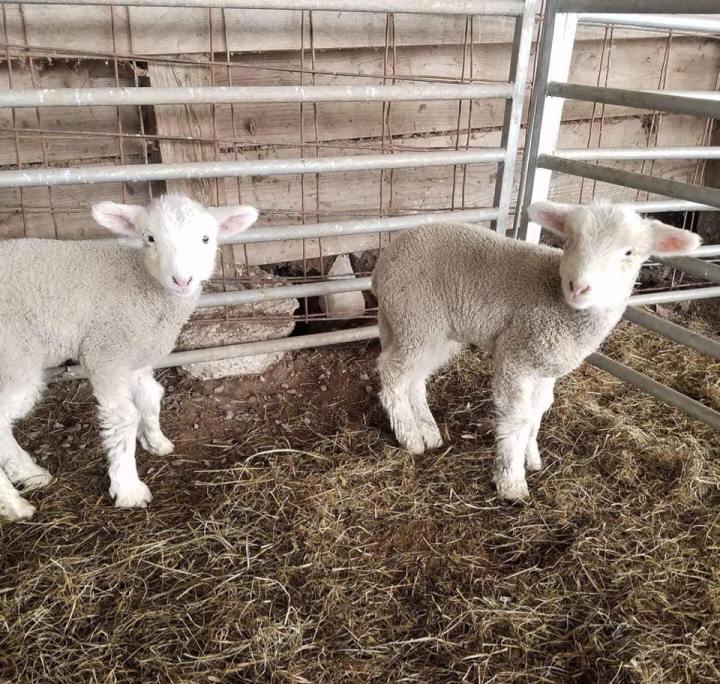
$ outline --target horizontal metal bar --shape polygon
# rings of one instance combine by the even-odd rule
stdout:
[[[720,244],[713,245],[703,245],[693,252],[693,256],[698,257],[713,257],[720,256]]]
[[[206,307],[248,304],[269,301],[316,296],[327,294],[365,290],[369,290],[371,286],[371,277],[359,277],[291,285],[207,294],[201,297],[199,307]],[[628,302],[632,305],[644,305],[709,298],[720,296],[720,287],[708,287],[702,288],[633,295]]]
[[[720,286],[716,287],[708,287],[693,289],[684,289],[665,292],[656,292],[631,296],[628,303],[633,306],[642,306],[667,303],[673,303],[720,297]]]
[[[464,150],[446,150],[338,157],[214,162],[194,162],[120,165],[114,166],[90,166],[64,169],[40,168],[0,171],[0,188],[51,186],[94,183],[137,182],[199,178],[219,178],[223,177],[285,175],[404,168],[420,166],[437,166],[501,162],[505,156],[504,150],[493,148]]]
[[[369,290],[371,286],[371,280],[369,276],[359,278],[343,278],[312,283],[306,283],[273,287],[265,287],[235,291],[212,293],[202,295],[198,306],[203,308],[217,306],[238,305],[297,298],[309,297],[329,294],[350,292],[360,290]]]
[[[720,21],[717,14],[710,15],[687,16],[667,14],[651,14],[647,15],[637,14],[585,14],[579,16],[578,21],[583,24],[600,25],[610,25],[651,29],[711,33],[720,33]]]
[[[485,208],[433,213],[415,214],[385,218],[371,218],[333,223],[303,224],[255,227],[226,240],[222,244],[246,244],[284,240],[307,239],[364,234],[379,232],[392,232],[429,224],[454,222],[480,222],[496,220],[498,213],[497,208]]]
[[[551,155],[539,155],[536,166],[554,171],[591,179],[635,189],[714,206],[720,208],[720,189],[707,187],[640,174],[618,169],[595,165],[587,162],[577,161]]]
[[[377,326],[365,326],[346,330],[289,337],[218,347],[177,352],[171,354],[154,368],[164,368],[217,361],[283,351],[290,351],[367,340],[378,337],[379,331]],[[80,365],[49,369],[46,373],[50,380],[70,380],[88,377]]]
[[[549,82],[546,93],[551,96],[575,100],[644,109],[712,118],[720,117],[720,93],[711,93],[707,92],[688,94],[672,93],[660,91],[646,91],[593,86],[571,83]]]
[[[564,158],[584,161],[601,160],[649,160],[658,159],[662,160],[669,159],[720,159],[720,146],[664,147],[647,148],[643,147],[620,148],[582,149],[556,149],[556,154]]]
[[[703,422],[717,430],[720,430],[720,413],[687,396],[652,379],[639,372],[600,353],[593,353],[586,360],[591,364],[636,387],[664,402],[676,407],[693,417]]]
[[[711,257],[720,256],[720,244],[711,244],[707,245],[702,245],[694,251],[689,258],[694,261],[698,261],[703,257]],[[663,261],[671,261],[677,258],[675,257],[668,257],[659,260]],[[708,262],[701,261],[700,263],[707,265]],[[678,259],[682,257],[677,257]]]
[[[655,213],[685,211],[719,211],[720,208],[693,202],[689,202],[681,200],[650,200],[652,201],[632,202],[623,202],[624,206],[629,206],[642,213]]]
[[[661,262],[667,265],[699,278],[717,283],[720,283],[720,266],[711,263],[705,262],[700,259],[691,257],[669,257],[665,258],[660,258]]]
[[[415,0],[411,3],[404,0],[314,0],[22,0],[23,5],[104,6],[108,5],[123,6],[211,8],[216,7],[228,9],[297,10],[355,12],[388,12],[418,14],[455,14],[517,16],[523,13],[523,2],[519,0]],[[16,4],[18,0],[0,0],[0,4]]]
[[[720,342],[692,331],[684,327],[671,322],[638,308],[628,307],[624,315],[625,319],[635,324],[659,334],[675,342],[686,346],[716,359],[720,360]]]
[[[637,14],[712,14],[717,12],[717,0],[692,0],[692,2],[685,2],[681,0],[634,0],[630,2],[626,0],[558,0],[557,7],[557,12],[588,13],[621,13],[625,12]]]
[[[0,90],[0,108],[19,107],[97,106],[145,105],[150,106],[175,104],[264,103],[344,102],[376,102],[383,101],[507,99],[513,97],[513,85],[508,83],[494,84],[454,84],[426,83],[420,84],[379,85],[261,86],[141,87],[106,88],[8,89]]]

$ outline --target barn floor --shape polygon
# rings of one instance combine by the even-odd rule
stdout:
[[[531,501],[516,506],[497,501],[491,481],[492,443],[486,360],[469,352],[433,384],[430,402],[450,440],[445,450],[415,458],[397,448],[376,402],[375,343],[296,354],[261,379],[196,382],[166,370],[165,431],[176,444],[176,454],[162,458],[139,452],[140,472],[156,496],[148,511],[118,511],[109,504],[92,399],[85,383],[56,385],[17,436],[58,478],[48,489],[28,495],[40,510],[33,522],[0,525],[0,682],[459,682],[718,682],[720,674],[720,435],[588,366],[562,381],[540,439],[547,466],[530,477]],[[624,324],[605,347],[608,353],[720,409],[720,366]]]

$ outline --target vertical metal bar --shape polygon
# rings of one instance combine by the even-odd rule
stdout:
[[[13,68],[8,29],[8,22],[6,9],[6,5],[2,4],[3,30],[8,73],[8,88],[12,89],[14,84],[13,79]],[[18,130],[16,110],[12,107],[11,112],[11,122],[14,133],[14,138],[17,167],[19,171],[22,167],[21,155],[20,148],[20,139]],[[26,213],[23,188],[20,188],[19,192],[21,213],[23,221],[23,235],[27,238],[27,217]]]
[[[606,50],[608,53],[608,67],[606,71],[605,85],[607,85],[610,61],[610,53],[608,49],[609,28],[605,26],[599,65],[597,74],[596,85],[600,86],[605,58]],[[598,103],[594,102],[590,119],[585,149],[590,150],[594,132]],[[585,179],[583,178],[580,185],[578,203],[582,204],[584,195]],[[604,109],[601,113],[599,136],[601,139],[604,117]],[[596,147],[600,147],[600,140],[598,140]]]
[[[460,82],[465,83],[465,70],[467,58],[470,27],[472,17],[468,16],[465,19],[464,36],[462,46],[462,52]],[[464,100],[460,99],[458,103],[455,142],[454,146],[457,151],[460,147],[460,141],[463,105]],[[450,206],[451,210],[455,210],[457,180],[459,167],[457,165],[453,167]],[[467,165],[463,165],[463,170],[467,169]],[[470,77],[472,78],[472,72]]]
[[[316,54],[315,41],[314,18],[313,12],[309,11],[309,37],[311,57],[311,82],[314,87],[316,84]],[[319,129],[318,106],[318,102],[312,102],[313,109],[314,147],[314,155],[317,159],[320,156],[319,151],[320,147],[319,142]],[[315,221],[320,222],[320,173],[315,173]],[[322,238],[318,238],[319,269],[321,277],[324,277],[323,247]]]
[[[28,37],[28,29],[23,5],[18,5],[21,20],[24,43],[27,50],[31,88],[37,88],[35,77],[35,67],[30,49],[30,43]],[[50,213],[53,222],[54,236],[57,240],[59,236],[58,232],[57,217],[54,207],[53,196],[53,187],[48,187],[48,201]],[[44,168],[49,168],[49,162],[46,136],[41,133],[39,137]],[[41,108],[36,107],[35,112],[39,131],[43,129]]]
[[[565,14],[557,16],[557,0],[548,0],[543,28],[538,49],[539,57],[527,134],[519,200],[519,209],[516,216],[517,233],[519,237],[535,242],[539,242],[540,228],[535,224],[528,226],[526,210],[531,202],[547,198],[549,192],[551,176],[549,172],[537,172],[537,157],[540,152],[554,151],[559,133],[563,107],[562,100],[547,97],[547,86],[550,75],[555,82],[567,80],[574,43],[577,20],[577,14]]]
[[[606,31],[606,36],[609,40],[608,47],[607,64],[605,72],[604,86],[607,88],[611,69],[613,46],[614,48],[614,27],[610,27],[609,34]],[[600,120],[598,134],[597,145],[598,149],[602,146],[602,142],[606,119],[606,104],[600,103]],[[593,181],[591,199],[595,201],[597,186],[597,181]],[[593,102],[593,113],[598,103]],[[586,179],[582,178],[582,184]],[[599,78],[597,84],[599,87]]]
[[[383,78],[382,83],[384,87],[387,83],[388,63],[390,44],[391,15],[389,13],[385,15],[384,49],[383,54]],[[385,155],[386,145],[386,129],[389,122],[389,113],[387,110],[387,103],[383,100],[381,110],[381,122],[380,149],[382,154]],[[385,208],[384,194],[385,175],[382,171],[379,175],[378,202],[378,212],[381,217],[387,215]],[[378,233],[378,249],[382,249],[382,233]]]
[[[300,86],[303,86],[305,82],[305,11],[302,9],[300,19]],[[299,110],[300,118],[300,141],[301,145],[300,150],[301,157],[304,157],[305,141],[304,114],[305,115],[304,105],[301,101]],[[305,225],[307,218],[305,208],[305,175],[301,174],[300,180],[301,222]],[[303,281],[307,281],[308,277],[307,250],[307,241],[303,237],[302,245]],[[303,297],[304,313],[304,319],[305,323],[309,322],[308,312],[309,310],[309,301],[307,297]]]
[[[139,87],[138,67],[137,60],[134,59],[135,54],[134,49],[132,31],[131,9],[128,5],[126,8],[127,14],[129,53],[133,59],[131,67],[133,72],[135,87]],[[147,149],[145,125],[144,120],[144,114],[142,106],[138,105],[137,107],[140,131],[143,142],[143,156],[144,164],[148,166],[150,162]],[[153,182],[147,182],[148,194],[151,200],[153,197]]]
[[[658,90],[664,90],[666,86],[670,54],[672,45],[672,31],[670,31],[667,37],[658,80]],[[663,114],[662,110],[655,110],[652,115],[651,124],[647,133],[646,143],[646,147],[650,147],[651,139],[654,143],[654,147],[657,147],[659,136],[659,132]],[[650,170],[648,175],[652,176],[655,164],[655,160],[650,160]],[[645,174],[647,160],[643,160],[641,166],[640,173]],[[641,191],[637,190],[635,197],[635,201],[641,201]],[[650,193],[646,191],[644,199],[647,202],[650,198]]]
[[[118,55],[115,18],[115,7],[110,6],[110,21],[113,61],[113,66],[114,84],[116,88],[120,88],[119,73]],[[122,121],[122,110],[119,104],[115,107],[118,130],[118,148],[121,164],[125,165],[124,140]],[[127,202],[127,185],[124,181],[122,184],[122,195],[123,203]],[[148,142],[144,139],[141,139],[141,145],[145,146]]]
[[[474,64],[474,36],[475,16],[470,16],[470,46],[469,69],[469,78],[471,82],[474,81],[474,75],[475,71]],[[470,149],[472,135],[473,100],[470,100],[468,104],[466,136],[465,149]],[[466,209],[466,187],[468,171],[467,165],[464,165],[461,189],[461,205],[462,209]],[[493,206],[497,206],[495,203]]]
[[[510,78],[514,79],[512,99],[506,103],[501,146],[506,150],[504,162],[498,164],[498,175],[496,183],[494,205],[499,207],[498,221],[495,226],[496,231],[502,234],[507,233],[515,168],[521,128],[525,90],[527,85],[536,7],[536,0],[526,0],[523,15],[516,19],[510,70]]]

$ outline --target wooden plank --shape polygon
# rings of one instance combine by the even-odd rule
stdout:
[[[139,107],[62,107],[49,109],[19,108],[15,110],[16,128],[23,129],[58,131],[70,131],[69,135],[18,132],[18,145],[16,149],[11,110],[0,109],[0,166],[17,166],[19,149],[21,164],[66,161],[95,160],[120,157],[120,144],[117,136],[91,136],[103,133],[118,134],[118,116],[123,134],[137,134],[139,130]],[[48,62],[42,60],[34,62],[35,71],[31,73],[28,64],[13,63],[12,82],[14,88],[110,87],[115,85],[113,65],[98,61],[69,62],[63,61]],[[142,154],[142,141],[136,138],[122,138],[122,157]],[[122,86],[134,85],[134,81],[126,69],[120,68],[118,84]],[[7,64],[0,66],[0,88],[8,88],[10,81]]]
[[[221,105],[217,107],[217,128],[219,137],[230,141],[235,134],[238,144],[298,144],[301,123],[300,106],[291,104],[247,105],[240,103],[233,106]],[[673,89],[714,89],[717,74],[720,69],[720,42],[675,38],[668,71],[667,87]],[[318,139],[323,142],[378,138],[383,134],[382,103],[318,103]],[[661,40],[626,41],[615,49],[608,85],[616,87],[636,87],[640,83],[654,89],[659,81],[662,55],[667,41]],[[458,105],[456,101],[442,102],[398,102],[392,104],[389,121],[391,133],[396,136],[449,132],[457,128]],[[232,68],[231,80],[234,85],[293,84],[298,83],[299,56],[274,53],[243,57],[244,68]],[[457,49],[443,46],[431,48],[404,48],[397,51],[397,73],[401,75],[431,75],[441,78],[456,78],[461,74],[462,56]],[[351,73],[382,74],[383,53],[371,50],[343,50],[316,54],[316,68],[320,71],[342,74]],[[603,46],[596,42],[581,42],[576,45],[571,80],[580,83],[595,84]],[[508,72],[509,52],[505,45],[484,45],[477,48],[474,60],[474,78],[497,77]],[[493,128],[502,125],[504,102],[497,100],[473,102],[471,124],[473,128]],[[563,116],[565,121],[591,118],[593,103],[567,102]],[[619,107],[605,107],[607,117],[637,116],[639,111]],[[348,83],[348,77],[317,75],[317,84]],[[314,133],[314,116],[312,107],[305,107],[303,121],[305,129]],[[231,83],[226,68],[215,67],[215,81],[219,86]],[[362,81],[369,84],[382,83],[381,79],[366,78]],[[463,129],[468,123],[464,113],[461,119]],[[234,129],[231,114],[235,115]]]
[[[70,48],[87,52],[148,54],[205,53],[210,51],[212,25],[212,50],[252,52],[298,50],[300,46],[301,13],[297,11],[278,11],[218,9],[119,7],[24,6],[24,20],[15,4],[6,8],[9,35],[14,36],[13,43],[24,43],[23,27],[27,29],[28,43],[39,48]],[[358,47],[382,48],[386,41],[386,15],[377,13],[313,12],[314,45],[317,50]],[[394,36],[396,46],[462,44],[465,36],[465,16],[394,14]],[[477,44],[511,43],[513,19],[505,17],[475,17],[472,40]],[[580,32],[583,39],[594,40],[602,38],[604,29],[587,27]],[[614,40],[650,35],[639,30],[615,30]],[[310,22],[306,13],[304,45],[310,46]],[[73,35],[73,45],[67,46],[67,35]],[[114,32],[111,22],[111,12],[114,18]],[[77,26],[83,26],[83,31],[77,32]]]
[[[320,176],[319,197],[320,214],[307,216],[309,222],[356,219],[377,214],[380,172],[326,173]],[[260,225],[300,222],[301,188],[299,176],[280,177],[229,179],[225,182],[228,202],[235,201],[239,188],[245,200],[261,209]],[[449,166],[394,170],[389,205],[396,211],[449,210],[453,204],[452,194],[454,169]],[[298,240],[235,247],[235,260],[244,264],[246,249],[248,264],[257,265],[303,259],[303,241]],[[468,168],[464,194],[466,207],[492,206],[495,165],[475,165]],[[693,117],[668,116],[661,125],[658,145],[699,144],[704,130]],[[645,138],[644,122],[638,118],[606,121],[602,129],[602,146],[641,146]],[[587,202],[592,195],[594,184],[571,176],[554,176],[551,190],[552,196],[559,201],[579,201],[581,186]],[[586,147],[589,135],[592,144],[596,144],[601,133],[599,123],[595,123],[591,132],[589,122],[570,122],[562,125],[561,138],[563,147]],[[378,240],[377,235],[322,239],[322,256],[374,248]],[[655,162],[655,173],[671,179],[690,181],[695,169],[695,161]],[[595,197],[615,201],[635,199],[635,191],[597,183]],[[453,144],[453,138],[441,135],[407,142],[410,147],[446,147]],[[474,146],[493,146],[499,143],[499,130],[475,134],[472,140]],[[320,254],[318,240],[306,240],[305,258],[316,258]],[[458,172],[455,190],[455,208],[462,204],[462,173]],[[305,206],[314,208],[316,200],[314,189],[305,187]],[[640,170],[643,162],[625,162],[617,165],[628,170]],[[299,150],[282,150],[282,156],[299,155]]]
[[[233,131],[230,106],[217,106],[217,132],[221,138],[232,141],[234,134],[241,145],[288,143],[299,144],[300,115],[298,105],[234,105],[236,127]],[[318,139],[325,142],[358,138],[378,138],[382,132],[382,105],[378,103],[320,103],[318,107]],[[675,38],[667,85],[677,89],[712,89],[714,76],[720,68],[720,43]],[[457,125],[458,102],[427,102],[423,103],[394,103],[390,111],[390,127],[394,136],[413,135],[452,131]],[[35,84],[39,87],[111,86],[114,82],[112,65],[97,61],[61,62],[36,62]],[[625,87],[642,82],[656,84],[660,66],[648,57],[661,54],[665,41],[636,41],[625,44],[613,63],[611,85]],[[113,133],[117,131],[117,109],[112,107],[77,108],[67,107],[43,110],[40,115],[43,128],[91,133]],[[459,49],[439,46],[434,48],[407,48],[398,50],[397,69],[400,74],[431,74],[440,78],[457,77],[462,69]],[[84,136],[74,139],[46,136],[46,155],[50,162],[108,159],[119,155],[117,139]],[[300,67],[297,56],[274,53],[245,59],[249,68],[233,68],[232,83],[246,85],[267,84],[269,77],[277,84],[297,83],[297,73],[261,71],[260,66],[294,69]],[[377,73],[382,70],[383,54],[373,50],[345,50],[317,54],[318,69],[339,72]],[[599,64],[601,46],[596,43],[580,43],[577,47],[573,80],[591,84]],[[484,46],[476,51],[475,76],[479,77],[483,70],[495,74],[504,73],[508,67],[506,46]],[[474,102],[472,124],[476,128],[488,128],[501,125],[502,103],[498,101]],[[42,163],[42,147],[36,135],[28,134],[19,140],[22,163]],[[17,161],[14,134],[0,130],[0,165],[15,165]],[[121,107],[122,127],[125,133],[137,133],[139,129],[138,107]],[[566,107],[565,120],[584,118],[591,116],[592,104],[573,103]],[[16,109],[18,126],[38,128],[36,109]],[[16,65],[13,72],[14,87],[32,87],[29,71]],[[142,154],[142,141],[130,138],[123,141],[124,155]],[[314,136],[313,107],[307,106],[304,115],[304,128]],[[347,83],[347,76],[317,76],[317,83]],[[216,85],[229,83],[226,70],[216,66],[214,73]],[[0,109],[0,129],[10,127],[10,111]],[[120,72],[120,85],[132,85],[134,81],[128,72]],[[606,109],[609,116],[634,113],[613,106]],[[0,87],[7,85],[7,69],[0,69]],[[468,117],[463,116],[463,128]]]
[[[99,184],[86,186],[66,186],[53,188],[54,215],[50,213],[50,200],[47,188],[29,188],[24,190],[22,203],[19,190],[0,190],[0,237],[40,236],[65,238],[96,237],[107,234],[90,218],[90,204],[106,199],[123,202],[122,186],[118,184]],[[299,222],[301,184],[299,176],[257,178],[225,179],[226,202],[245,201],[261,209],[261,225]],[[320,214],[318,220],[353,219],[378,213],[379,172],[358,172],[353,174],[323,174],[320,178]],[[408,211],[448,208],[451,203],[453,169],[446,167],[398,170],[393,173],[392,207]],[[661,124],[658,145],[693,145],[701,142],[704,127],[693,117],[667,116]],[[640,145],[646,136],[646,122],[638,118],[605,121],[602,131],[602,144],[607,147]],[[468,206],[489,206],[492,200],[494,166],[469,167],[466,185],[466,202]],[[263,264],[303,258],[300,240],[287,244],[248,245],[250,264]],[[589,122],[572,122],[563,124],[560,143],[565,147],[585,147],[590,130]],[[677,180],[692,180],[693,162],[656,162],[657,171]],[[553,187],[554,197],[566,201],[576,201],[580,183],[579,178],[559,177]],[[367,237],[351,239],[346,243],[323,240],[323,254],[331,254],[352,249],[367,249],[373,240]],[[441,135],[405,141],[408,147],[446,147],[453,144],[453,138]],[[126,202],[146,203],[149,197],[146,184],[129,184]],[[499,131],[474,133],[472,145],[494,146],[498,144]],[[631,199],[629,191],[597,185],[602,196],[611,199]],[[314,184],[306,184],[305,208],[315,208],[316,192]],[[274,152],[274,156],[298,157],[299,149],[284,149]],[[305,255],[317,255],[317,245],[308,241]],[[599,122],[595,122],[591,141],[596,144],[600,131]],[[235,262],[244,264],[244,254],[235,248]],[[246,153],[246,158],[257,158],[269,152]],[[457,182],[456,199],[459,207],[461,182]],[[26,210],[27,229],[23,225],[22,204]],[[142,158],[132,158],[128,163],[142,163]],[[639,170],[639,162],[624,167]],[[348,148],[344,153],[353,155],[358,151]],[[592,185],[586,183],[584,192],[589,193]],[[314,223],[314,215],[307,218]]]
[[[212,105],[170,105],[154,107],[157,131],[160,136],[184,137],[189,136],[198,138],[211,139],[215,138],[214,109]],[[213,84],[210,68],[181,65],[164,65],[152,63],[148,65],[151,85],[159,87],[208,86]],[[225,183],[216,179],[199,179],[166,181],[167,191],[187,194],[205,206],[225,205]],[[166,163],[204,161],[210,161],[216,158],[216,145],[198,142],[186,143],[170,140],[160,140],[160,150],[162,161]],[[231,278],[236,276],[235,271],[232,247],[222,247],[220,251],[220,260],[219,267],[223,277]]]
[[[149,201],[148,184],[126,184],[126,190],[124,195],[122,184],[100,184],[80,186],[63,186],[52,189],[52,201],[47,188],[0,189],[0,238],[27,237],[55,237],[66,239],[109,237],[110,233],[94,222],[90,213],[91,204],[106,200],[139,204],[145,204]],[[127,160],[131,163],[142,163],[141,158]]]
[[[214,138],[212,105],[165,105],[154,107],[157,132],[159,136],[177,137]],[[211,74],[208,68],[179,65],[150,64],[148,68],[152,87],[176,87],[207,86],[211,85]],[[174,140],[161,140],[159,145],[162,161],[166,163],[204,161],[212,161],[215,157],[215,145],[210,143],[194,142],[181,142]],[[218,183],[211,179],[174,180],[166,183],[169,192],[182,192],[190,195],[203,204],[219,204]]]

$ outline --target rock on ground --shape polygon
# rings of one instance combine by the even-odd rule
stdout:
[[[337,318],[350,318],[362,315],[365,310],[365,301],[361,290],[351,292],[337,293],[324,295],[319,298],[319,307],[330,316]],[[327,275],[333,279],[356,279],[349,256],[345,254],[337,257]]]
[[[217,347],[286,337],[292,333],[295,323],[291,316],[298,306],[296,298],[258,303],[254,305],[241,305],[198,310],[180,335],[176,347],[180,351]],[[190,364],[182,368],[192,376],[204,380],[239,375],[260,374],[283,358],[284,351],[223,360]],[[253,287],[273,287],[282,284],[281,280],[254,266],[246,276],[244,272],[240,277],[253,281]],[[244,283],[224,283],[226,289],[244,289]]]

